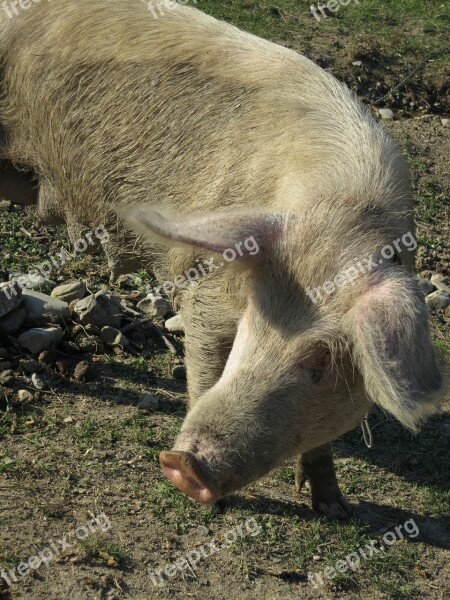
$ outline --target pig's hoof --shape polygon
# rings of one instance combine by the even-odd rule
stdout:
[[[350,504],[340,492],[336,493],[334,498],[326,501],[317,501],[313,502],[313,507],[315,511],[325,516],[341,520],[345,520],[351,517],[353,513],[353,510]]]

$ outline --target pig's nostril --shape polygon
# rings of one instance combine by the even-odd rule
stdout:
[[[204,471],[194,455],[188,452],[180,451],[169,451],[160,453],[160,460],[161,466],[165,474],[177,489],[203,504],[209,504],[214,502],[218,499],[219,494],[214,485]]]

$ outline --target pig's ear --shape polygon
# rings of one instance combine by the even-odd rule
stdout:
[[[390,413],[409,429],[415,431],[428,415],[437,410],[436,403],[442,383],[442,379],[436,365],[428,328],[428,315],[423,296],[413,278],[397,270],[382,279],[374,276],[345,318],[345,327],[352,343],[354,360],[363,377],[367,394],[371,400]]]
[[[230,248],[236,250],[236,245],[240,244],[243,252],[257,254],[263,248],[268,246],[276,238],[287,216],[253,210],[221,212],[188,217],[182,217],[174,215],[163,209],[150,208],[143,205],[136,205],[125,209],[121,208],[117,209],[119,216],[129,223],[132,228],[148,239],[156,243],[171,247],[176,246],[189,246],[207,249],[214,252],[223,253]],[[241,256],[238,251],[237,257]]]

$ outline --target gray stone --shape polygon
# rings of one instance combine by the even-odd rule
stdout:
[[[383,108],[385,109],[379,109],[378,111],[381,118],[385,120],[390,120],[394,119],[394,114],[392,110],[387,108]]]
[[[55,287],[52,292],[50,296],[57,298],[66,302],[69,304],[74,300],[79,300],[83,299],[87,291],[86,286],[83,282],[79,281],[76,281],[68,283]]]
[[[12,370],[13,366],[11,362],[7,361],[0,361],[0,373],[5,372],[3,371],[8,371]]]
[[[14,380],[14,371],[12,370],[8,370],[0,373],[0,385],[7,385],[13,382]]]
[[[109,346],[120,346],[125,347],[129,345],[129,340],[125,336],[125,335],[118,330],[110,326],[106,326],[102,328],[100,336],[104,343]]]
[[[169,332],[176,333],[184,333],[184,325],[181,316],[179,314],[169,319],[165,322],[165,327]]]
[[[16,285],[9,283],[0,283],[0,317],[7,315],[19,306],[22,300],[22,291],[20,287]]]
[[[172,307],[171,303],[167,300],[161,297],[157,297],[152,294],[148,294],[146,298],[145,298],[137,304],[136,308],[147,315],[153,318],[164,318],[171,309]]]
[[[89,381],[94,377],[94,373],[89,362],[87,361],[80,361],[76,366],[74,370],[74,376],[75,380],[80,381],[84,381],[82,380]]]
[[[18,341],[20,345],[27,349],[33,354],[39,353],[51,347],[59,344],[62,340],[64,335],[63,330],[59,327],[50,327],[48,328],[35,328],[28,331],[19,336]]]
[[[439,273],[438,274],[434,274],[431,278],[431,282],[437,289],[438,290],[443,291],[446,293],[450,295],[450,286],[448,278],[446,278],[443,274]]]
[[[33,373],[31,377],[32,382],[34,387],[38,390],[43,390],[47,387],[46,383],[37,373]]]
[[[420,289],[422,292],[424,296],[426,296],[430,294],[430,293],[434,291],[435,287],[431,281],[425,278],[419,278],[417,281]]]
[[[450,119],[448,118],[441,118],[441,123],[443,127],[449,127],[450,125]]]
[[[20,402],[29,402],[33,400],[34,398],[33,394],[30,391],[22,389],[18,391],[17,395]]]
[[[39,354],[38,360],[40,364],[47,367],[52,366],[54,365],[58,357],[57,353],[52,349],[48,350],[46,350]]]
[[[28,290],[23,290],[23,297],[22,306],[26,311],[27,315],[26,320],[26,324],[37,325],[44,325],[50,323],[63,323],[68,321],[70,317],[69,307],[67,303],[42,293]]]
[[[175,365],[173,369],[172,374],[175,379],[184,380],[186,379],[186,367],[183,365]]]
[[[19,306],[19,307],[3,317],[0,318],[0,329],[4,331],[6,334],[11,335],[15,334],[22,327],[25,322],[27,313],[26,313],[25,309]]]
[[[154,410],[158,409],[159,405],[159,399],[153,395],[147,394],[146,395],[142,395],[139,402],[137,406],[139,409],[146,410]]]
[[[80,323],[84,325],[90,324],[100,328],[106,326],[110,326],[119,329],[122,321],[122,308],[119,300],[107,293],[100,292],[95,295],[91,295],[77,302],[74,308],[74,315],[76,320]]]
[[[101,338],[97,336],[85,336],[77,340],[79,347],[82,352],[88,352],[98,354],[103,354],[105,351],[105,346]]]
[[[441,310],[445,308],[450,305],[450,295],[443,291],[439,290],[433,292],[426,297],[425,301],[427,305],[430,310]]]
[[[361,67],[362,65],[362,61],[358,60],[357,61],[353,61],[352,64],[353,66],[357,67]]]

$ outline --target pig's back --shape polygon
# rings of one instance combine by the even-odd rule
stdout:
[[[0,117],[10,135],[3,155],[31,167],[61,200],[61,212],[90,225],[98,223],[110,202],[148,202],[169,204],[185,210],[213,210],[231,205],[263,206],[302,212],[318,199],[329,198],[332,203],[391,203],[407,189],[407,177],[394,144],[344,86],[303,56],[218,21],[194,9],[180,6],[154,19],[145,2],[131,0],[44,2],[20,13],[0,30],[0,49],[4,65],[6,99]]]

